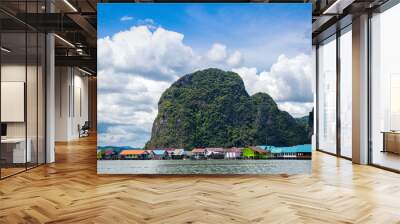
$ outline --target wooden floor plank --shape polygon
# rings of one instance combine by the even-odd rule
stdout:
[[[368,166],[355,165],[348,161],[318,152],[313,154],[313,173],[309,175],[256,175],[200,176],[188,175],[184,176],[96,175],[96,138],[92,136],[75,142],[56,144],[56,163],[42,166],[0,181],[0,223],[175,223],[386,223],[400,223],[400,175]]]

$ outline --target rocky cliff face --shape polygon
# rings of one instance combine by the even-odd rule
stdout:
[[[158,106],[158,114],[153,124],[151,139],[146,143],[146,148],[151,149],[161,147],[189,148],[198,147],[229,147],[234,146],[241,147],[251,145],[260,145],[265,144],[278,146],[304,144],[310,141],[304,128],[287,112],[279,110],[273,99],[268,94],[258,93],[250,97],[245,89],[243,81],[238,74],[211,68],[183,76],[169,87],[161,96]]]

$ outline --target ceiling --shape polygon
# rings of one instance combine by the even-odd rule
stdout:
[[[50,32],[55,34],[55,60],[56,66],[77,66],[93,74],[96,74],[97,40],[97,12],[96,10],[97,0],[0,0],[0,24],[2,32],[2,45],[13,50],[8,55],[8,60],[20,58],[26,54],[28,59],[32,57],[30,53],[31,51],[33,56],[37,48],[36,40],[31,39],[38,33]],[[27,39],[28,45],[25,44],[25,32],[28,32]],[[31,31],[34,35],[29,35]],[[39,44],[39,48],[44,47]]]
[[[49,32],[53,32],[57,34],[55,41],[56,65],[65,66],[78,66],[92,73],[96,74],[97,40],[97,3],[136,2],[182,2],[182,0],[71,0],[0,0],[0,23],[4,38],[15,41],[13,48],[18,49],[18,46],[24,46],[21,32],[30,31]],[[340,20],[349,15],[355,15],[360,12],[376,7],[388,0],[266,0],[221,0],[218,2],[262,2],[285,3],[301,3],[308,2],[313,4],[313,42],[318,41],[318,37],[325,33]],[[213,2],[214,0],[196,0],[193,2]],[[29,47],[34,45],[28,45],[28,52],[30,52]],[[335,32],[333,28],[331,32]]]

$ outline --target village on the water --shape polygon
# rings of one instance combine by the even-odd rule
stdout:
[[[179,148],[160,148],[152,150],[148,150],[125,147],[99,147],[97,150],[97,159],[100,160],[185,160],[189,159],[194,160],[199,160],[222,159],[228,160],[249,159],[286,159],[309,160],[311,159],[311,145],[306,144],[304,145],[299,145],[287,147],[261,146],[253,146],[241,148],[234,147],[228,148],[194,148],[191,150],[187,150]]]

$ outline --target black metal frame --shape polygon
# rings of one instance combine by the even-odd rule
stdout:
[[[24,95],[24,102],[25,138],[25,169],[11,174],[6,176],[2,176],[2,169],[0,166],[0,180],[2,180],[24,172],[31,169],[38,167],[47,163],[47,33],[42,32],[34,28],[26,23],[22,21],[25,29],[23,33],[25,34],[25,72]],[[36,97],[37,101],[36,114],[36,142],[37,144],[36,161],[34,165],[28,167],[28,156],[26,152],[28,147],[27,142],[28,138],[27,111],[27,96],[28,66],[28,34],[31,29],[36,35]],[[44,127],[44,134],[43,139],[44,143],[43,148],[44,155],[42,155],[44,160],[42,163],[39,163],[39,77],[39,68],[38,70],[39,62],[39,33],[45,34],[43,38],[44,50],[40,53],[44,53],[43,58],[44,62],[43,75],[42,81],[44,84],[44,96],[43,103],[44,115],[43,119]],[[1,63],[2,61],[1,53],[0,56],[0,69],[2,65]],[[1,37],[3,32],[0,32],[0,46],[1,44]],[[27,10],[27,4],[25,4],[25,12]],[[38,4],[37,4],[36,8],[37,12],[39,8]],[[19,19],[14,17],[15,16],[9,15],[11,16],[21,22]],[[1,81],[1,68],[0,70],[0,83]],[[0,156],[1,154],[1,143],[0,145]],[[25,0],[25,3],[29,2]],[[36,0],[36,3],[40,1]],[[27,12],[25,18],[25,20],[27,16]],[[1,114],[0,119],[1,121]],[[46,9],[47,12],[47,6]]]
[[[368,138],[367,136],[368,146],[368,156],[367,161],[368,159],[368,164],[373,164],[373,160],[372,135],[372,102],[371,104],[372,99],[371,95],[372,91],[371,78],[372,65],[371,63],[372,49],[372,45],[371,38],[372,40],[371,25],[372,14],[370,11],[368,14],[368,28],[367,43],[368,47],[367,60],[368,66],[367,73],[368,71],[367,78],[368,91],[367,100],[367,108],[368,106],[367,115],[368,122],[367,126]]]
[[[319,58],[319,45],[316,45],[315,52],[316,57],[315,68],[316,69],[315,76],[316,76],[315,79],[316,93],[315,91],[316,96],[315,103],[315,118],[316,116],[315,125],[315,135],[316,149],[319,149],[319,62],[318,64]]]
[[[340,108],[341,100],[340,88],[341,82],[341,75],[340,54],[340,42],[341,42],[340,38],[341,34],[341,30],[337,28],[336,35],[336,154],[341,157],[341,106]]]
[[[2,72],[2,68],[1,70],[2,64],[1,65],[2,60],[2,53],[0,49],[0,112],[1,110],[1,86]],[[2,45],[2,32],[0,32],[0,48]],[[2,148],[0,143],[0,164],[1,162],[1,158],[2,158],[1,156]],[[2,172],[1,172],[2,170],[0,166],[0,180],[3,178],[1,178],[2,176]],[[2,27],[2,23],[0,23],[0,31]],[[0,114],[0,125],[1,123],[1,112]]]
[[[341,119],[340,114],[341,110],[340,105],[341,101],[340,96],[341,69],[340,46],[340,37],[345,33],[341,32],[353,24],[346,21],[346,23],[342,26],[339,24],[335,24],[333,25],[336,30],[335,32],[328,35],[323,39],[318,42],[316,49],[316,125],[316,150],[325,153],[342,158],[349,160],[352,160],[352,158],[342,155],[341,150]],[[336,101],[336,152],[334,153],[319,148],[319,105],[320,107],[319,98],[319,57],[318,53],[319,45],[330,38],[335,35],[335,39],[331,41],[336,41]],[[350,17],[345,18],[349,19]]]

